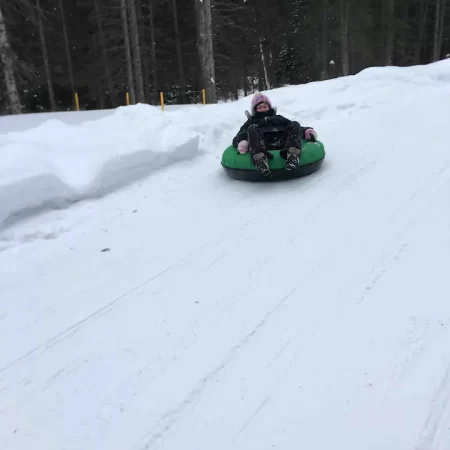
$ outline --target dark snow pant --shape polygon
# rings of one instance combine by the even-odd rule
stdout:
[[[286,159],[289,148],[293,147],[301,151],[302,134],[300,124],[297,122],[293,122],[287,126],[284,135],[279,142],[270,145],[270,149],[276,150],[281,150],[280,155],[282,158]],[[257,125],[250,125],[248,129],[248,134],[249,150],[252,156],[253,161],[255,161],[255,154],[258,161],[261,158],[262,154],[266,155],[271,160],[273,156],[267,149],[268,145],[264,137],[264,135]],[[296,156],[300,157],[300,153]]]

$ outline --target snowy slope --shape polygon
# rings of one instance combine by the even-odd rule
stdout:
[[[69,126],[51,122],[52,133],[39,133],[38,129],[3,137],[3,171],[12,175],[0,187],[12,189],[25,179],[30,189],[24,191],[24,209],[30,207],[31,177],[49,173],[87,199],[66,208],[11,224],[1,231],[0,276],[0,448],[6,450],[139,449],[254,450],[307,448],[311,450],[450,450],[450,310],[447,271],[450,261],[450,154],[448,150],[450,60],[424,67],[369,69],[356,76],[269,91],[280,112],[315,127],[326,146],[327,158],[322,170],[306,178],[283,183],[256,185],[226,179],[220,168],[220,154],[244,119],[249,100],[160,114],[145,106],[129,107],[124,124],[129,145],[121,151],[117,119],[122,112],[78,126],[66,141]],[[153,136],[172,136],[176,145],[153,148],[154,156],[184,144],[187,153],[178,161],[167,155],[164,166],[136,174],[137,162],[153,131]],[[119,152],[136,163],[116,170],[123,182],[115,183],[112,175],[101,199],[90,195],[96,178]],[[27,155],[36,153],[43,165],[29,164],[11,156],[14,148]],[[81,146],[90,132],[97,145]],[[67,145],[67,153],[43,152]]]

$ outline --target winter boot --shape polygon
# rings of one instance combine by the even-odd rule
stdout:
[[[295,171],[298,167],[299,159],[301,150],[297,148],[291,147],[290,147],[287,154],[285,169],[289,171]]]
[[[261,172],[264,176],[269,177],[272,175],[270,170],[269,167],[267,156],[262,152],[253,155],[253,160],[257,169]]]

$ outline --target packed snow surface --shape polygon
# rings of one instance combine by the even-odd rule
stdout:
[[[244,121],[250,98],[227,104],[190,107],[164,111],[147,105],[126,107],[89,117],[81,112],[66,121],[55,118],[26,125],[27,115],[7,119],[12,127],[0,124],[0,446],[1,450],[179,450],[299,450],[450,450],[450,309],[448,279],[450,260],[450,154],[448,144],[450,117],[450,60],[421,67],[368,69],[355,76],[268,91],[279,113],[315,128],[327,151],[326,161],[318,173],[284,183],[253,184],[227,179],[220,166],[220,155]]]

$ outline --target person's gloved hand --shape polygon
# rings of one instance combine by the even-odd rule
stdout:
[[[238,151],[242,154],[247,153],[248,151],[248,141],[246,140],[242,140],[244,141],[240,141],[238,145]]]
[[[314,129],[310,128],[305,131],[305,136],[306,140],[317,140],[317,133]]]

